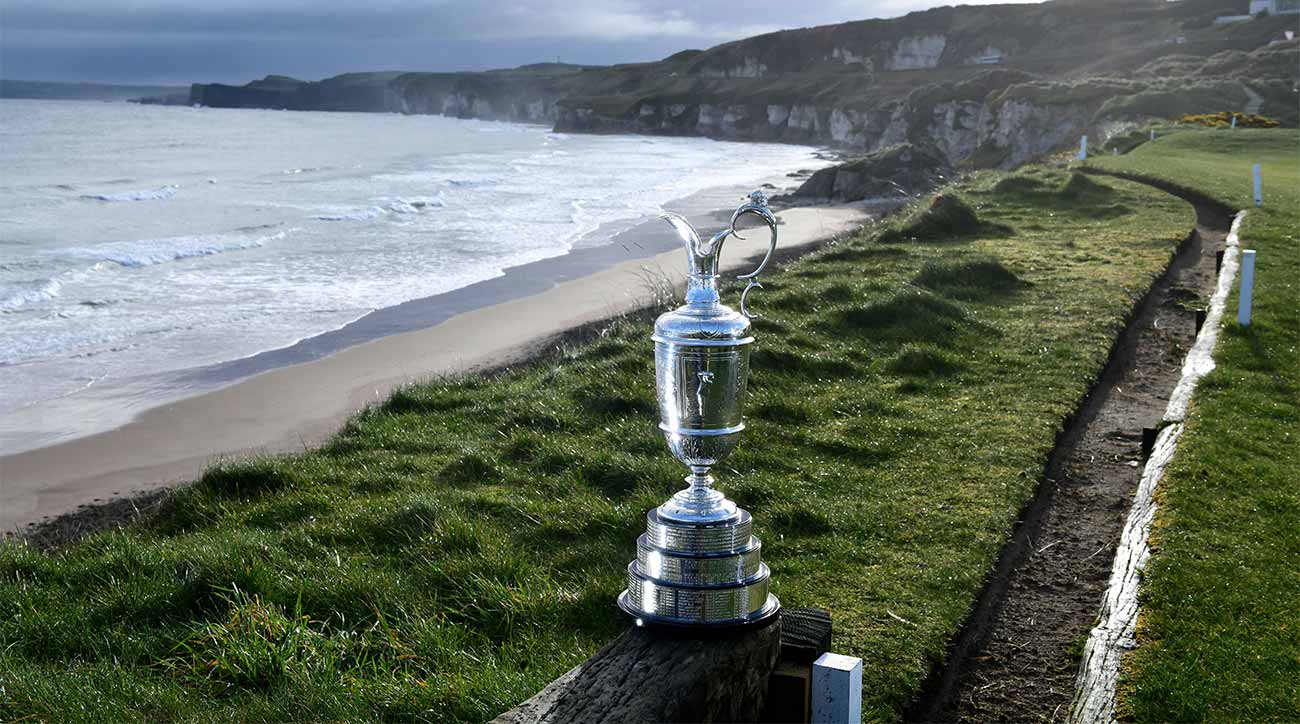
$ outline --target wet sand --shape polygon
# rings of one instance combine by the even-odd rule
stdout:
[[[59,444],[0,458],[0,531],[10,531],[76,510],[85,505],[193,479],[214,461],[253,454],[299,450],[322,442],[362,406],[382,399],[400,385],[437,376],[494,367],[529,357],[542,343],[571,328],[641,307],[648,301],[647,272],[667,274],[678,284],[684,272],[683,251],[675,249],[593,270],[604,263],[590,255],[571,261],[555,274],[537,274],[536,268],[461,290],[408,304],[441,304],[446,318],[426,328],[406,331],[394,326],[386,336],[349,347],[347,338],[336,339],[325,350],[298,349],[307,361],[295,362],[290,350],[321,343],[317,337],[283,350],[208,369],[205,374],[245,378],[221,388],[144,411],[122,427]],[[806,248],[854,230],[870,217],[862,206],[826,206],[780,210],[780,249]],[[747,271],[766,248],[767,232],[755,231],[744,241],[730,239],[722,261],[723,271]],[[653,240],[627,240],[642,249],[664,248],[664,237]],[[379,322],[414,318],[380,310]],[[717,221],[700,231],[711,233],[723,225]],[[513,291],[502,302],[502,284]]]

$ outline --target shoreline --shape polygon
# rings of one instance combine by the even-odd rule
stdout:
[[[606,266],[571,268],[568,274],[536,280],[536,285],[502,301],[456,310],[431,326],[388,334],[307,360],[271,366],[226,386],[145,410],[121,427],[0,458],[4,503],[0,508],[0,531],[17,532],[108,501],[131,503],[136,496],[197,478],[210,464],[224,459],[297,450],[323,442],[364,405],[381,400],[401,385],[440,376],[501,367],[531,358],[541,344],[577,327],[641,308],[648,304],[645,273],[665,273],[678,285],[683,279],[680,248],[673,247]],[[859,227],[871,217],[863,206],[800,206],[775,212],[781,220],[779,252],[798,253]],[[765,235],[753,235],[747,241],[732,240],[723,261],[722,271],[746,271],[752,256],[765,250]],[[640,224],[623,233],[644,249],[655,246]],[[509,274],[479,284],[512,284]],[[707,230],[720,226],[713,210]],[[425,304],[456,293],[415,301]],[[591,248],[593,253],[618,245]]]
[[[427,328],[463,312],[543,291],[552,285],[672,248],[675,244],[668,227],[649,215],[604,222],[569,239],[567,251],[510,266],[492,267],[495,271],[463,286],[376,307],[336,326],[303,329],[301,335],[279,345],[246,351],[232,357],[136,374],[93,377],[84,386],[0,411],[0,458],[64,443],[124,426],[148,410],[212,391],[273,368],[312,361],[385,336]],[[720,225],[727,217],[721,209],[731,207],[758,184],[774,193],[790,190],[787,185],[803,176],[774,170],[742,184],[726,184],[704,188],[664,202],[662,207],[685,215],[698,225]],[[0,508],[4,505],[3,480],[0,476]],[[819,155],[809,167],[818,169],[823,161]]]

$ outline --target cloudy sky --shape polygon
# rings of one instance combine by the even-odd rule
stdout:
[[[946,3],[937,0],[433,0],[0,0],[0,78],[138,83],[244,82],[273,72],[311,80],[356,70],[479,70],[549,60],[599,64],[657,59],[685,48],[701,48],[763,32],[874,17],[891,17]]]

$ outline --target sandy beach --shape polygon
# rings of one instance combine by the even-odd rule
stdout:
[[[528,357],[544,341],[571,328],[643,306],[647,302],[646,270],[665,273],[680,283],[684,267],[680,248],[641,259],[629,260],[579,278],[556,283],[527,296],[455,314],[431,327],[385,336],[311,361],[268,369],[217,390],[147,410],[122,427],[67,442],[0,458],[0,530],[12,531],[84,506],[194,478],[215,461],[253,454],[299,450],[325,440],[349,416],[403,384],[447,374],[498,366]],[[859,227],[870,215],[860,206],[790,208],[780,212],[780,250],[805,249]],[[745,271],[766,247],[766,232],[730,240],[721,265],[726,272]],[[756,308],[761,306],[761,291],[753,297]]]

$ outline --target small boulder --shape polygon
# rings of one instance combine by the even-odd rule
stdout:
[[[809,199],[839,202],[849,202],[867,199],[901,199],[934,188],[951,173],[951,167],[942,153],[932,146],[904,143],[881,150],[865,157],[817,171],[790,196],[794,199],[804,200]]]

